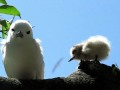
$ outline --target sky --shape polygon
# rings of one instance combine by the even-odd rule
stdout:
[[[66,77],[70,75],[72,73],[77,70],[78,62],[76,61],[68,62],[71,56],[70,55],[70,49],[72,46],[85,40],[92,36],[97,35],[102,35],[108,38],[108,39],[111,43],[111,49],[109,57],[105,60],[104,60],[100,62],[110,66],[113,64],[117,64],[118,67],[120,67],[120,54],[119,56],[120,48],[120,0],[28,0],[7,0],[8,4],[15,6],[21,13],[21,19],[28,20],[31,24],[32,26],[36,26],[33,29],[34,38],[38,38],[42,40],[41,45],[43,49],[43,53],[45,65],[45,79],[49,78],[62,77]],[[0,53],[0,76],[2,76],[7,77],[4,68],[2,61],[2,56]],[[52,72],[53,68],[55,65],[59,60],[62,60],[59,65],[54,72]],[[1,16],[5,18],[9,20],[13,17],[9,15],[3,15]],[[20,19],[19,17],[15,17],[15,21],[16,20]]]

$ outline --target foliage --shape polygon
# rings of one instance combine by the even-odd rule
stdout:
[[[0,7],[0,13],[2,14],[13,15],[13,17],[12,21],[9,21],[5,19],[1,18],[0,21],[1,28],[0,32],[2,33],[2,37],[0,38],[5,38],[5,36],[6,36],[10,26],[14,18],[14,16],[19,16],[21,18],[20,12],[18,11],[16,7],[12,6],[7,4],[6,0],[0,0],[0,2],[2,5]]]

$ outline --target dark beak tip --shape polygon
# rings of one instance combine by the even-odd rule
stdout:
[[[72,61],[73,60],[69,60],[68,62]]]
[[[75,57],[74,56],[71,58],[70,59],[68,62],[72,61]]]
[[[22,39],[23,35],[23,34],[20,30],[16,35],[16,37],[21,37]]]
[[[67,61],[69,62],[73,61],[71,60]]]

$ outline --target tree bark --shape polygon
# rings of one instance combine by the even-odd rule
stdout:
[[[81,62],[79,66],[78,65],[78,70],[74,72],[70,75],[67,77],[58,77],[49,79],[39,80],[19,80],[14,78],[10,78],[0,77],[0,90],[88,90],[86,89],[93,90],[120,90],[120,71],[115,65],[109,66],[102,64],[98,62],[92,61],[91,62],[87,61],[88,62]]]

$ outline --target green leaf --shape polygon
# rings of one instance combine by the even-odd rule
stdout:
[[[2,38],[5,38],[10,27],[10,23],[9,22],[5,23],[7,24],[7,27],[2,26]]]
[[[2,27],[2,38],[5,38],[10,27],[10,22],[9,22],[5,20],[0,20],[0,23]]]
[[[0,3],[5,4],[7,4],[6,0],[0,0]]]
[[[7,27],[6,20],[2,19],[4,20],[0,20],[0,25],[5,26],[3,27]]]
[[[4,26],[2,26],[2,38],[4,39],[6,36],[6,31],[4,30],[6,30]]]
[[[0,13],[7,14],[11,15],[18,16],[21,18],[20,13],[14,6],[7,5],[4,5],[0,6]]]

